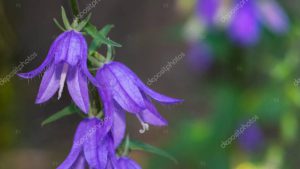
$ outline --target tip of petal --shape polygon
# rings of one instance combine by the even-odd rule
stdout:
[[[159,100],[159,103],[167,105],[179,104],[185,101],[183,100],[185,99],[169,99],[171,100],[160,102]]]
[[[28,79],[29,78],[34,78],[32,76],[27,74],[28,73],[20,73],[16,75],[22,78]]]

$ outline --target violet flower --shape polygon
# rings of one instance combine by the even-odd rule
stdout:
[[[188,51],[187,57],[187,61],[189,68],[193,71],[197,73],[200,73],[205,72],[211,68],[213,63],[213,51],[210,46],[207,43],[203,42],[199,42],[201,43],[195,42],[197,43],[192,43],[190,44],[190,48]]]
[[[160,115],[155,107],[152,103],[150,98],[151,98],[161,103],[169,104],[173,104],[182,102],[184,100],[176,99],[172,98],[158,93],[152,90],[143,83],[137,76],[137,75],[124,65],[124,64],[117,62],[110,62],[103,65],[98,71],[95,78],[99,81],[101,87],[98,89],[99,93],[107,93],[111,96],[114,101],[114,111],[117,113],[114,113],[114,123],[112,128],[114,140],[116,145],[117,146],[121,141],[124,137],[125,127],[125,111],[132,113],[137,116],[143,127],[143,129],[139,131],[142,133],[149,129],[149,124],[157,126],[163,126],[167,125],[167,121]]]
[[[125,157],[121,157],[121,159],[120,157],[118,161],[120,168],[121,169],[141,169],[141,168],[136,162],[129,158]]]
[[[277,1],[271,0],[266,0],[264,1],[259,1],[259,5],[261,17],[261,21],[273,32],[278,34],[282,34],[287,32],[289,29],[289,21],[288,17],[284,11],[278,3],[275,2]]]
[[[109,145],[107,141],[107,136],[110,130],[111,123],[109,119],[102,121],[96,118],[91,119],[86,119],[81,122],[78,127],[75,136],[72,148],[67,158],[57,169],[85,169],[86,165],[93,169],[104,169],[107,165],[108,160],[108,156],[112,151],[114,152],[113,144]]]
[[[40,87],[36,101],[37,104],[43,103],[47,101],[58,91],[58,100],[61,97],[64,86],[66,80],[67,82],[68,90],[73,100],[76,104],[83,112],[87,113],[89,109],[88,82],[87,77],[94,85],[98,84],[88,70],[87,65],[87,44],[85,39],[81,33],[74,30],[70,30],[61,34],[54,42],[51,47],[47,56],[43,63],[36,69],[30,72],[18,74],[21,78],[32,78],[40,74],[44,70],[46,69],[45,73],[42,79]]]
[[[263,134],[262,130],[259,125],[255,124],[253,124],[248,128],[247,128],[243,134],[238,138],[239,146],[240,144],[241,148],[248,152],[253,152],[257,150],[262,147],[263,143]]]
[[[219,0],[197,0],[196,5],[196,14],[208,25],[212,25],[214,22],[216,18],[219,6],[221,1]]]
[[[254,0],[255,1],[248,1],[243,4],[239,9],[232,14],[229,29],[230,36],[236,41],[244,45],[250,45],[255,44],[259,40],[260,36],[260,30],[263,23],[269,30],[270,30],[274,33],[278,34],[282,34],[287,32],[289,28],[289,21],[287,16],[284,11],[276,1],[272,0],[266,0],[262,2]],[[241,1],[237,0],[235,4],[237,6]]]
[[[238,42],[242,44],[243,45],[250,45],[256,43],[260,36],[260,30],[259,19],[258,21],[259,16],[257,16],[257,9],[254,1],[247,1],[241,8],[234,13],[233,14],[229,28],[230,35],[233,40]],[[241,1],[234,1],[238,3]]]

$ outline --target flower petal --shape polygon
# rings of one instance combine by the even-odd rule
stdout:
[[[112,74],[115,78],[117,80],[113,82],[116,82],[116,85],[112,84],[111,88],[115,90],[115,92],[119,94],[119,92],[124,91],[124,94],[130,99],[137,105],[142,108],[146,107],[145,106],[144,102],[143,97],[137,85],[136,84],[135,80],[131,79],[128,75],[125,69],[124,71],[121,66],[120,68],[118,65],[119,64],[114,64],[114,61],[107,66],[107,67],[111,72],[111,76]],[[115,99],[117,98],[115,97],[114,97]]]
[[[112,135],[113,133],[114,144],[115,148],[117,148],[124,138],[125,134],[126,126],[126,119],[124,110],[120,107],[118,106],[120,105],[115,105],[114,119],[113,122]]]
[[[233,14],[235,16],[231,16],[231,21],[229,31],[230,29],[230,35],[234,41],[236,41],[240,43],[242,43],[242,45],[250,45],[254,44],[259,40],[260,34],[260,26],[258,20],[257,12],[255,4],[249,1],[246,5],[245,3],[242,9],[241,7],[237,12]]]
[[[82,39],[84,39],[83,35],[81,33],[74,31],[70,31],[71,35],[68,48],[68,52],[66,58],[66,62],[70,65],[74,66],[77,65],[78,61],[82,59],[82,49],[86,44],[82,42]]]
[[[81,153],[78,157],[76,161],[72,166],[72,167],[69,168],[71,169],[85,169],[86,168],[86,164],[87,164],[83,154]],[[65,169],[67,169],[66,167]]]
[[[209,25],[213,24],[214,21],[220,4],[220,0],[197,0],[196,11],[196,12],[200,18],[202,18],[205,22],[205,23]]]
[[[63,69],[63,64],[60,64],[56,65],[52,63],[48,69],[45,73],[41,82],[37,98],[35,103],[40,104],[38,103],[42,103],[50,99],[55,93],[58,90],[59,86],[60,77]]]
[[[276,1],[272,0],[268,0],[264,1],[259,1],[259,5],[261,14],[262,16],[261,18],[263,23],[272,31],[276,33],[284,33],[288,31],[289,27],[289,21],[288,17],[284,11],[279,5]]]
[[[84,75],[79,69],[79,68],[75,66],[70,68],[68,75],[67,83],[69,92],[73,100],[76,104],[83,112],[88,113],[89,109],[89,100],[88,87],[88,83],[87,79]]]
[[[36,76],[42,72],[50,63],[53,59],[55,55],[56,49],[57,51],[58,46],[65,37],[67,35],[63,33],[57,38],[51,46],[49,51],[45,59],[41,65],[39,67],[32,71],[25,73],[20,73],[17,75],[23,78],[32,78]]]
[[[108,122],[106,121],[102,122],[98,119],[94,118],[95,119],[90,119],[88,125],[87,124],[87,129],[86,141],[84,144],[84,154],[88,163],[90,167],[90,168],[101,169],[105,167],[106,163],[105,157],[103,156],[98,156],[99,151],[98,151],[101,146],[102,146],[101,143],[102,141],[105,137],[107,133]]]
[[[142,121],[155,126],[164,126],[168,125],[167,119],[166,121],[161,115],[160,115],[155,107],[151,102],[149,98],[145,97],[145,102],[148,108],[139,113],[140,118],[141,116]]]
[[[95,87],[100,87],[100,86],[97,80],[90,72],[88,68],[87,62],[88,60],[88,53],[87,44],[85,38],[82,36],[79,37],[79,38],[81,42],[81,59],[80,64],[81,68],[84,73]]]
[[[137,113],[145,108],[144,102],[140,98],[136,92],[137,88],[133,83],[130,84],[134,86],[123,86],[126,85],[123,78],[119,79],[117,79],[121,77],[115,75],[109,68],[110,64],[106,64],[97,72],[97,76],[96,77],[101,84],[102,87],[98,89],[101,90],[106,90],[111,93],[111,94],[118,104],[124,109],[129,112]],[[135,91],[131,94],[130,91]]]
[[[120,167],[116,156],[114,147],[113,142],[113,140],[111,136],[109,134],[108,137],[108,152],[109,150],[107,165],[105,169],[120,169]]]
[[[149,95],[154,99],[162,103],[169,104],[174,104],[179,103],[184,101],[181,99],[177,99],[166,96],[156,92],[151,89],[147,86],[139,79],[135,73],[134,73],[128,68],[123,64],[119,62],[114,62],[114,64],[118,65],[118,67],[122,68],[122,69],[127,76],[132,80],[134,80],[137,84],[135,85],[139,86],[140,89],[148,95]]]
[[[119,165],[120,165],[120,169],[141,169],[141,167],[134,161],[129,158],[125,157],[121,157],[118,161]]]
[[[84,39],[83,35],[79,32],[77,32],[73,30],[65,32],[66,36],[60,44],[59,44],[57,52],[55,58],[55,63],[57,64],[61,62],[66,62],[68,65],[73,66],[77,65],[77,64],[82,58],[82,54],[81,52],[84,47],[83,45],[87,45],[82,43],[82,38]]]
[[[72,33],[71,31],[66,31],[68,32],[64,32],[65,36],[65,37],[58,45],[58,47],[56,51],[55,52],[55,64],[58,64],[62,62],[66,62],[67,60],[66,58],[68,54],[70,41],[71,41]]]
[[[72,169],[72,165],[73,166],[77,164],[79,165],[82,163],[79,161],[83,160],[81,159],[82,154],[83,144],[85,140],[84,141],[84,136],[86,132],[86,124],[87,120],[83,120],[78,126],[74,139],[72,148],[67,158],[66,159],[57,169]]]

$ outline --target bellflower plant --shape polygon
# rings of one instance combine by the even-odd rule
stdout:
[[[172,159],[167,153],[152,146],[143,143],[131,141],[128,136],[124,139],[126,131],[125,111],[132,113],[137,117],[142,124],[143,128],[140,132],[142,133],[149,129],[149,124],[160,126],[167,125],[167,121],[160,115],[151,101],[151,98],[161,103],[168,104],[173,104],[181,102],[182,100],[165,96],[152,90],[148,87],[128,68],[124,64],[112,61],[112,56],[114,52],[113,47],[122,47],[119,44],[109,39],[107,36],[113,26],[108,24],[99,30],[89,22],[90,15],[85,19],[81,21],[77,18],[79,12],[78,5],[76,0],[71,0],[72,10],[75,17],[71,25],[66,16],[64,9],[62,7],[62,16],[64,27],[61,26],[56,19],[54,21],[59,28],[65,32],[58,36],[51,46],[47,56],[44,61],[39,67],[32,71],[27,73],[20,73],[19,76],[26,79],[35,77],[45,71],[42,80],[36,101],[37,104],[47,102],[57,91],[59,100],[61,97],[65,83],[67,83],[68,90],[73,101],[80,110],[71,105],[54,114],[43,122],[43,126],[61,118],[79,111],[84,113],[84,118],[78,125],[74,138],[73,145],[68,156],[56,169],[83,169],[87,168],[94,169],[142,169],[139,165],[128,157],[129,152],[133,150],[142,150],[150,152]],[[98,51],[102,44],[107,45],[107,56],[102,55]],[[88,45],[83,35],[91,36],[92,40],[90,45]],[[90,89],[98,88],[98,92]],[[89,86],[89,80],[93,85]]]

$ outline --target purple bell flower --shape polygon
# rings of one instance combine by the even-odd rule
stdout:
[[[86,40],[81,33],[74,30],[70,30],[61,34],[54,42],[51,47],[47,56],[43,63],[36,69],[30,72],[18,74],[21,78],[32,78],[40,74],[46,69],[40,87],[36,101],[37,104],[43,103],[47,101],[58,91],[58,100],[61,96],[63,91],[65,80],[67,83],[68,89],[71,96],[73,100],[76,104],[83,112],[87,113],[89,110],[88,81],[88,78],[94,85],[98,84],[88,70],[87,65],[87,57],[88,53]]]
[[[262,21],[271,31],[275,33],[280,34],[286,33],[289,29],[289,21],[288,17],[284,11],[281,7],[276,1],[272,0],[267,0],[263,1],[260,1],[259,4],[260,12],[262,17],[261,18]]]
[[[125,157],[121,157],[121,159],[120,157],[118,161],[120,168],[121,169],[141,169],[141,168],[136,162],[129,158]]]
[[[273,0],[269,0],[261,1],[254,0],[252,1],[248,1],[243,4],[237,11],[235,11],[231,17],[231,21],[229,27],[229,33],[233,40],[242,44],[243,45],[253,45],[259,40],[260,36],[260,30],[263,23],[268,29],[277,34],[282,34],[287,32],[289,28],[289,21],[288,17],[280,6],[277,2]],[[235,4],[237,6],[241,1],[237,0]]]
[[[110,154],[115,151],[113,146],[113,142],[108,142],[108,134],[110,130],[111,120],[109,119],[102,121],[96,118],[91,119],[86,119],[81,122],[78,127],[75,136],[72,148],[67,158],[57,169],[84,169],[88,166],[94,169],[103,169],[107,166],[109,153]]]
[[[187,61],[189,68],[193,71],[197,73],[200,73],[208,71],[211,67],[213,63],[213,52],[210,46],[207,44],[203,42],[199,43],[198,42],[190,44],[190,47],[188,51],[187,57]]]
[[[124,137],[125,129],[125,111],[132,113],[137,117],[144,128],[139,132],[142,133],[149,129],[149,124],[157,126],[163,126],[167,125],[167,121],[160,115],[155,107],[152,103],[150,98],[151,98],[161,103],[168,104],[173,104],[182,102],[184,100],[176,99],[172,98],[158,93],[152,90],[143,83],[137,76],[137,75],[124,65],[124,64],[117,62],[109,62],[99,69],[96,75],[96,78],[99,82],[101,87],[98,88],[100,95],[103,99],[102,93],[108,94],[112,97],[114,110],[114,123],[112,129],[113,136],[115,143],[115,147],[119,144]]]
[[[253,124],[248,128],[247,128],[243,134],[238,138],[239,146],[240,144],[241,148],[248,152],[252,152],[259,149],[262,146],[263,142],[263,134],[261,129],[257,124]]]
[[[241,8],[233,14],[231,22],[229,27],[230,35],[233,40],[238,42],[242,44],[243,45],[251,45],[257,42],[260,36],[260,26],[257,14],[257,9],[255,3],[252,1],[247,1],[242,8]],[[235,2],[239,3],[239,0]]]
[[[197,0],[196,5],[196,13],[206,24],[210,25],[214,23],[214,21],[215,21],[219,6],[220,6],[220,0]]]

